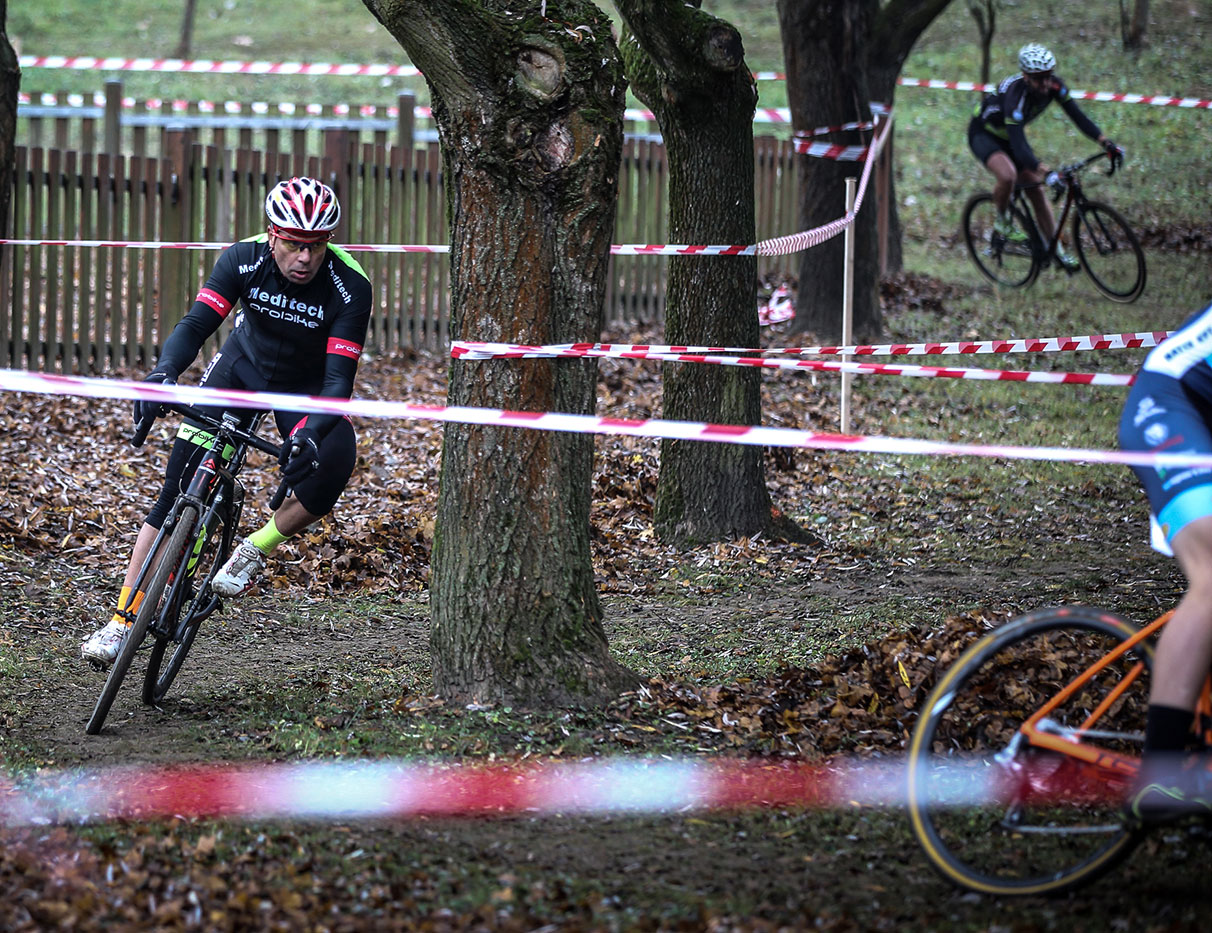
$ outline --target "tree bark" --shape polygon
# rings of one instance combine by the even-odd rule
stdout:
[[[179,42],[174,56],[181,59],[188,59],[191,53],[192,41],[196,10],[197,0],[185,0],[181,31]]]
[[[753,115],[758,95],[744,58],[741,37],[734,27],[681,0],[615,0],[625,27],[622,44],[625,66],[635,94],[656,114],[669,160],[669,230],[672,243],[755,243]],[[688,544],[765,533],[804,540],[798,528],[773,510],[766,486],[762,448],[664,439],[655,509],[655,527],[660,539]],[[756,309],[756,256],[679,257],[670,257],[666,304],[666,339],[670,344],[755,347],[761,342]],[[666,363],[662,371],[664,416],[671,419],[747,425],[761,423],[761,372],[737,367]]]
[[[404,48],[429,82],[442,148],[451,249],[452,333],[458,339],[536,343],[592,342],[599,339],[621,150],[625,80],[609,20],[587,0],[548,0],[519,0],[507,9],[473,0],[362,0]],[[431,647],[436,691],[451,701],[542,706],[601,702],[637,682],[609,653],[588,547],[593,436],[450,424],[445,429],[431,591]],[[451,362],[449,404],[541,412],[594,412],[597,364],[580,360]]]
[[[1121,0],[1121,13],[1123,45],[1126,50],[1137,51],[1144,48],[1147,43],[1147,30],[1149,15],[1149,0],[1132,0],[1132,12],[1130,17],[1124,8],[1125,0]]]
[[[792,128],[799,132],[856,121],[869,122],[872,101],[893,105],[900,70],[916,39],[951,0],[894,0],[881,6],[879,0],[778,0]],[[839,236],[802,253],[794,331],[810,331],[826,342],[841,338],[843,241]],[[857,339],[877,339],[884,328],[878,300],[879,268],[876,213],[869,200],[855,222],[854,330]],[[844,178],[861,176],[862,164],[815,158],[800,156],[801,200],[799,218],[802,230],[813,228],[840,217],[844,209]],[[901,234],[894,182],[890,178],[888,268],[895,272],[902,263]],[[868,144],[872,134],[855,132],[830,136],[837,144]],[[867,197],[875,200],[870,186]]]
[[[20,75],[18,57],[7,36],[7,0],[0,0],[0,238],[8,237],[12,194],[15,166],[15,133]]]
[[[977,27],[981,60],[979,76],[980,83],[986,84],[990,83],[991,69],[991,47],[996,25],[996,0],[968,0],[968,9],[975,22]]]

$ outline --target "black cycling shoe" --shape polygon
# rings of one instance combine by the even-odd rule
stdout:
[[[1175,758],[1165,757],[1160,761],[1146,762],[1123,808],[1124,825],[1132,829],[1138,829],[1169,824],[1191,817],[1212,818],[1212,758],[1205,754]]]

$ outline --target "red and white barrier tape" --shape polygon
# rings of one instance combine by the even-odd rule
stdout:
[[[891,437],[842,435],[783,428],[659,420],[634,420],[571,414],[498,410],[458,406],[448,407],[363,399],[345,400],[279,393],[253,392],[47,374],[16,370],[0,370],[0,390],[79,396],[89,398],[133,399],[268,410],[276,409],[377,418],[417,418],[446,422],[569,432],[721,442],[737,444],[912,455],[980,456],[996,458],[1151,466],[1155,468],[1186,466],[1212,467],[1212,455],[1155,453],[1074,448],[971,444]]]
[[[503,344],[488,344],[487,356],[500,358],[607,357],[707,364],[774,369],[893,375],[934,378],[949,378],[1040,383],[1127,386],[1135,381],[1134,374],[1118,374],[1000,370],[840,361],[777,359],[766,357],[727,356],[691,353],[664,353],[651,350],[635,351],[612,349],[567,349],[556,352],[535,353]],[[484,359],[485,355],[459,352],[458,347],[452,347],[452,357],[466,359]]]
[[[875,128],[875,122],[853,122],[831,127],[819,127],[809,131],[796,133],[793,139],[793,147],[795,152],[815,157],[831,159],[839,161],[859,161],[866,158],[869,146],[865,145],[844,145],[816,142],[812,142],[816,137],[838,132],[871,130]]]
[[[18,61],[20,68],[31,68],[203,74],[302,75],[354,77],[420,77],[419,69],[411,65],[345,63],[347,64],[249,61],[229,61],[77,56],[48,56],[20,55]],[[1212,108],[1212,101],[1205,99],[1103,92],[1071,91],[1072,96],[1082,99],[1196,108]],[[994,86],[970,82],[919,79],[900,77],[896,84],[904,86],[976,91],[992,90]],[[753,72],[755,80],[785,80],[785,73],[772,71]]]
[[[1191,109],[1212,109],[1212,100],[1188,97],[1177,97],[1165,95],[1147,95],[1112,92],[1097,92],[1070,89],[1070,96],[1076,99],[1109,102],[1146,104],[1157,106],[1170,106]],[[958,81],[948,81],[902,77],[896,82],[901,86],[968,91],[989,92],[996,90],[997,85]]]
[[[903,761],[837,760],[820,762],[750,759],[613,759],[496,764],[428,764],[397,760],[123,767],[84,771],[42,771],[26,776],[0,777],[0,827],[161,818],[262,820],[283,819],[399,819],[422,816],[437,817],[669,814],[716,809],[791,807],[819,808],[902,807],[908,801],[909,775]],[[1006,803],[1072,805],[1121,800],[1133,775],[1072,761],[1064,768],[1020,762],[1013,768],[936,765],[915,775],[919,793],[928,794],[932,806],[986,806]]]
[[[0,245],[90,248],[223,250],[231,246],[231,242],[184,242],[97,240],[0,239]],[[649,244],[617,244],[611,246],[610,252],[615,255],[679,255],[683,256],[756,255],[761,245],[728,244],[710,245]],[[448,253],[450,248],[446,245],[410,244],[341,244],[343,249],[354,252],[405,253]]]
[[[768,300],[758,308],[759,325],[766,326],[792,319],[795,313],[795,308],[791,290],[787,285],[779,285],[772,292]]]
[[[239,115],[246,112],[261,116],[275,114],[286,116],[334,116],[347,117],[354,115],[367,118],[378,117],[393,119],[399,115],[399,106],[355,105],[340,103],[330,105],[263,102],[220,101],[149,98],[141,102],[127,95],[121,99],[122,109],[143,109],[149,112],[159,112],[167,105],[173,113],[182,114],[194,110],[201,114],[221,113],[231,115]],[[50,92],[39,93],[36,98],[27,92],[18,91],[18,104],[22,106],[38,105],[45,107],[104,107],[108,102],[103,92],[95,92],[89,97],[79,93],[68,93],[61,96]],[[790,111],[786,108],[757,108],[753,122],[787,124],[791,122]],[[652,111],[636,108],[626,108],[622,118],[627,121],[656,123],[656,117]],[[414,118],[427,119],[432,118],[432,108],[425,106],[413,107]]]
[[[757,254],[762,256],[783,255],[814,247],[843,232],[858,215],[874,164],[888,137],[892,124],[892,114],[879,114],[876,122],[880,126],[869,149],[869,157],[865,159],[853,208],[840,218],[811,230],[763,241],[757,244]]]
[[[308,63],[292,62],[186,60],[171,58],[138,58],[75,56],[44,56],[20,55],[18,61],[21,68],[35,67],[53,69],[96,70],[200,74],[297,75],[361,77],[420,76],[420,70],[411,65]]]
[[[593,343],[550,345],[530,345],[461,341],[451,342],[452,356],[468,359],[485,359],[501,356],[537,358],[570,355],[587,355],[586,351],[602,351],[595,355],[621,356],[625,354],[721,354],[737,356],[839,355],[862,356],[889,355],[959,355],[1147,348],[1155,346],[1170,333],[1166,331],[1119,334],[903,344],[797,347],[787,348],[745,348],[698,346]]]

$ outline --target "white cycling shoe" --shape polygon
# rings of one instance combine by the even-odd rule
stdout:
[[[81,655],[83,659],[107,669],[112,664],[120,650],[124,638],[129,630],[129,626],[124,623],[112,620],[96,631],[85,640],[81,647]]]
[[[231,598],[239,596],[251,589],[265,568],[267,561],[266,555],[247,537],[235,550],[216,575],[211,584],[212,590],[220,596]]]

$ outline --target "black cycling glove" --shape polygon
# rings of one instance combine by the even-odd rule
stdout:
[[[133,417],[135,425],[137,426],[148,420],[153,420],[164,413],[163,404],[147,399],[136,399],[133,404]],[[171,385],[176,384],[176,375],[170,371],[164,370],[157,370],[145,377],[144,382]]]
[[[290,486],[294,486],[303,481],[319,467],[319,435],[315,430],[305,427],[294,430],[283,444],[279,457],[279,463],[284,478]]]

